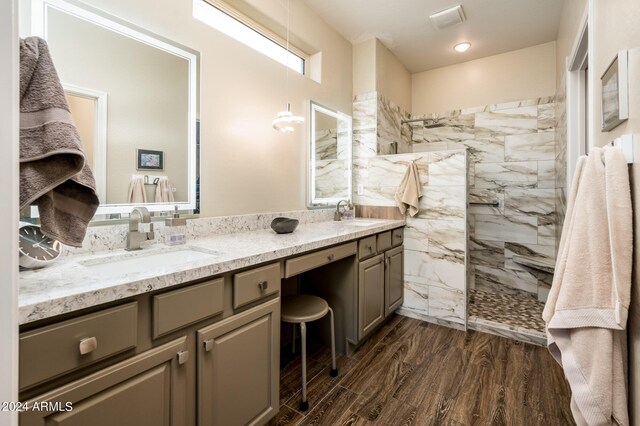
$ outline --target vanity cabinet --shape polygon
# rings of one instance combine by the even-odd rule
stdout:
[[[359,266],[358,285],[358,320],[359,324],[358,333],[358,339],[361,340],[381,323],[385,317],[385,280],[384,255],[381,254],[367,260],[360,262]]]
[[[403,247],[400,246],[389,250],[384,253],[385,261],[385,317],[394,312],[403,302],[404,280],[404,255]]]
[[[280,300],[277,298],[215,324],[201,329],[197,331],[198,353],[198,426],[224,426],[264,424],[279,410],[279,360]]]
[[[184,364],[187,357],[186,338],[180,338],[155,348],[29,400],[25,402],[27,410],[20,413],[20,426],[42,426],[46,425],[75,426],[91,425],[96,426],[186,425],[186,415],[187,374]]]

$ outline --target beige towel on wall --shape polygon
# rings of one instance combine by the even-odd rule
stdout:
[[[578,425],[628,425],[626,369],[626,326],[630,297],[632,258],[632,214],[628,170],[624,155],[616,148],[592,148],[588,157],[580,157],[569,198],[552,287],[543,314],[546,325],[549,351],[563,368],[572,390],[571,409]]]
[[[73,123],[61,83],[58,78],[45,41],[35,36],[20,41],[20,210],[34,203],[38,206],[43,233],[70,246],[81,247],[87,227],[99,204],[93,175],[86,162],[78,133]]]
[[[156,186],[155,197],[155,203],[174,203],[173,189],[172,185],[167,177],[161,177]]]
[[[419,210],[419,200],[422,195],[418,169],[414,162],[411,162],[399,186],[394,198],[401,213],[404,214],[408,210],[410,216],[415,216]]]
[[[147,203],[146,193],[143,176],[139,175],[133,175],[129,186],[128,197],[128,203],[138,205]]]

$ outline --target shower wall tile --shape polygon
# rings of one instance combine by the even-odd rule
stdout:
[[[475,215],[475,237],[483,240],[527,243],[536,244],[538,241],[538,218],[527,216],[513,216],[507,217],[500,215]]]
[[[538,279],[536,274],[532,272],[521,270],[513,270],[502,267],[500,268],[478,265],[475,267],[476,277],[476,288],[480,290],[485,290],[489,288],[497,289],[509,294],[522,294],[526,292],[528,297],[533,298],[537,298]]]
[[[555,160],[542,161],[538,161],[538,188],[555,189],[556,183],[556,164]]]
[[[466,304],[461,302],[464,296],[463,292],[461,291],[450,290],[436,286],[431,286],[429,292],[430,292],[429,305],[429,316],[432,317],[454,323],[465,324],[466,312]]]
[[[505,136],[505,160],[510,161],[543,160],[555,160],[555,135],[554,131],[543,131],[545,132],[529,133],[514,135],[509,135]]]
[[[468,150],[471,161],[476,163],[481,162],[485,163],[496,162],[501,162],[505,161],[505,152],[504,148],[505,144],[505,137],[493,134],[484,131],[476,133],[475,138],[466,140],[462,142]]]
[[[402,308],[421,315],[428,316],[429,314],[429,286],[409,280],[405,276],[404,287],[404,299]]]
[[[404,246],[405,250],[413,250],[426,253],[429,253],[429,220],[421,218],[411,217],[407,217],[404,233]]]
[[[517,270],[532,271],[534,270],[513,261],[513,256],[516,255],[523,256],[533,261],[550,262],[555,262],[556,251],[554,246],[531,244],[505,243],[504,250],[504,264],[507,269]]]
[[[556,106],[555,103],[547,103],[549,104],[539,105],[538,108],[538,130],[554,130],[556,125],[555,121],[555,110]]]
[[[469,249],[471,264],[475,266],[488,266],[497,268],[505,265],[505,242],[501,241],[495,241],[483,240],[472,237],[469,242]]]
[[[505,216],[524,215],[530,216],[547,215],[552,215],[555,211],[555,189],[538,189],[530,188],[524,189],[518,188],[510,189],[508,188],[504,190],[505,208]]]
[[[435,152],[430,155],[429,168],[429,183],[433,186],[466,186],[466,156],[458,151],[445,151],[443,152]]]
[[[459,263],[464,263],[466,250],[465,236],[466,228],[466,222],[463,219],[459,220],[428,220],[428,245],[429,253],[440,254]]]
[[[420,216],[430,219],[454,219],[452,218],[464,219],[467,205],[466,199],[467,195],[467,190],[464,185],[452,186],[433,186],[431,182],[428,187],[423,189],[422,193],[423,195],[420,201]]]
[[[502,109],[490,112],[477,113],[475,116],[475,129],[483,129],[506,134],[510,134],[529,133],[538,130],[537,106],[526,106],[509,109]]]
[[[475,163],[475,188],[494,188],[517,187],[527,187],[532,188],[537,186],[537,179],[538,173],[536,161],[527,161],[525,162],[480,163]]]
[[[494,189],[470,188],[468,197],[469,207],[469,214],[495,214],[499,215],[504,213],[505,204],[504,203],[505,200],[504,189],[500,188]],[[485,204],[498,203],[498,206],[485,205]],[[475,203],[485,203],[483,204],[473,204]]]

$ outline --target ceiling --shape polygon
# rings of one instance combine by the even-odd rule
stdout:
[[[378,38],[406,67],[410,72],[414,73],[549,42],[556,39],[563,0],[329,0],[301,0],[354,45],[372,38]],[[438,31],[429,19],[429,15],[457,4],[461,4],[467,19],[462,23]],[[463,41],[469,41],[473,46],[466,52],[461,54],[454,51],[452,46]]]

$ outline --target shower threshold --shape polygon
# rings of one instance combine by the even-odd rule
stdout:
[[[494,293],[477,290],[470,290],[468,328],[474,330],[485,332],[541,346],[546,346],[546,340],[545,325],[542,319],[542,313],[544,306],[544,302],[540,302],[534,299],[525,299],[511,295]]]

